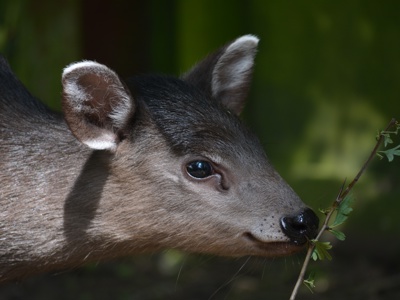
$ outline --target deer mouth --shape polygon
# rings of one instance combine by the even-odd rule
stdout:
[[[287,256],[298,252],[304,249],[305,244],[299,245],[289,241],[280,241],[268,242],[262,241],[249,232],[245,232],[244,236],[247,240],[251,242],[251,246],[257,251],[256,255],[271,257]]]

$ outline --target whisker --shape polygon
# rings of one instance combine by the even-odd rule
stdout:
[[[241,272],[244,267],[249,261],[251,257],[249,256],[246,260],[240,267],[233,276],[229,280],[224,283],[215,291],[214,292],[208,299],[209,300],[213,298],[220,290],[227,286],[232,282],[237,279],[238,274]]]

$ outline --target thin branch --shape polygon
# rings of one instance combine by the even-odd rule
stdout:
[[[307,253],[302,267],[297,281],[295,286],[290,297],[290,300],[295,300],[297,294],[299,289],[303,282],[306,270],[307,270],[308,265],[311,258],[312,253],[315,247],[312,243],[309,243],[309,245]]]
[[[381,131],[381,132],[375,146],[372,151],[370,155],[356,176],[353,180],[348,186],[347,188],[342,194],[340,198],[341,198],[342,201],[349,192],[350,192],[353,187],[358,181],[361,176],[365,171],[371,160],[375,157],[378,150],[378,149],[383,141],[384,137],[382,134],[383,132],[387,132],[389,129],[397,124],[396,118],[392,118],[391,120],[384,131]]]
[[[337,196],[330,209],[327,213],[323,224],[317,236],[313,241],[318,241],[322,235],[329,227],[328,225],[331,218],[336,209],[340,204],[343,200],[349,193],[358,181],[370,163],[377,153],[379,148],[382,143],[384,139],[383,133],[387,132],[392,127],[398,124],[396,119],[392,118],[385,130],[380,132],[376,144],[368,158],[363,165],[360,170],[344,191],[343,191],[345,183],[344,182]],[[309,263],[313,252],[315,248],[315,244],[310,240],[307,253],[302,267],[296,283],[289,300],[295,300],[299,289],[304,280],[304,277]]]

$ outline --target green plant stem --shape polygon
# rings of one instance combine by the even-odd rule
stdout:
[[[392,118],[385,130],[380,132],[379,137],[371,153],[357,174],[344,191],[343,192],[344,184],[343,184],[339,193],[332,205],[330,209],[326,215],[324,222],[317,236],[314,240],[318,241],[326,230],[330,228],[328,225],[331,218],[336,209],[340,204],[343,200],[349,193],[358,181],[370,163],[377,153],[378,150],[384,139],[383,133],[387,131],[392,127],[398,124],[395,118]],[[316,245],[310,241],[309,244],[307,253],[302,267],[294,288],[290,297],[290,300],[295,300],[299,289],[304,280],[304,277],[313,252]]]

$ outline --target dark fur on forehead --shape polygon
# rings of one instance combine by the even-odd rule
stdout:
[[[251,146],[248,144],[258,143],[252,134],[242,125],[237,116],[231,113],[224,107],[218,101],[189,83],[176,78],[159,76],[141,76],[127,80],[127,83],[137,101],[142,102],[151,117],[175,153],[179,155],[189,154],[200,154],[211,150],[220,154],[229,155],[229,152],[234,152],[238,151],[237,146],[242,147]]]

